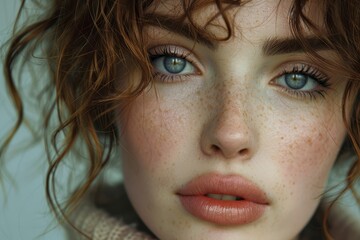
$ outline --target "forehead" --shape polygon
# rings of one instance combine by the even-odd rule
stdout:
[[[259,30],[261,26],[265,27],[268,31],[276,35],[291,36],[291,32],[289,22],[292,12],[294,2],[306,2],[303,12],[317,27],[322,28],[321,1],[281,0],[250,0],[248,1],[232,1],[232,3],[221,3],[221,7],[227,16],[229,21],[233,28],[234,34],[241,33],[241,30],[254,31],[254,33]],[[181,18],[186,22],[191,18],[192,23],[209,32],[214,32],[218,35],[221,34],[221,31],[226,32],[226,23],[223,17],[220,13],[220,7],[212,0],[196,0],[192,1],[176,0],[163,0],[154,2],[147,11],[152,15],[156,15],[165,16],[169,19],[177,19]],[[305,33],[308,31],[307,27],[304,27]],[[185,12],[187,17],[183,18]]]
[[[152,5],[147,12],[153,20],[150,25],[157,26],[157,29],[150,28],[145,28],[145,32],[149,32],[156,31],[151,36],[158,38],[163,35],[158,30],[161,28],[171,32],[175,32],[211,47],[214,46],[212,39],[226,39],[231,29],[230,36],[226,42],[239,40],[253,44],[263,44],[274,39],[294,39],[290,25],[290,19],[296,0],[261,0],[243,1],[238,4],[224,4],[220,7],[212,1],[206,0],[191,1],[192,5],[187,5],[187,1],[176,1],[159,1]],[[320,1],[310,1],[304,8],[304,13],[320,30],[322,25],[320,19],[321,14],[319,14]],[[307,43],[315,49],[323,49],[322,37],[315,37],[312,31],[305,27],[303,34],[307,39],[314,40]],[[297,41],[290,41],[285,44],[287,50],[292,45],[291,49],[302,50]],[[228,26],[224,17],[220,12],[221,8],[228,18]],[[318,12],[315,14],[314,8]],[[226,43],[222,41],[218,44]]]

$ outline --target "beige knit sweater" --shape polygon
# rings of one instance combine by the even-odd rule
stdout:
[[[90,206],[84,206],[81,210],[77,216],[74,223],[80,229],[90,237],[94,240],[149,240],[154,239],[149,235],[136,229],[136,224],[126,224],[121,220],[116,218],[109,215],[104,211]],[[86,238],[74,232],[71,235],[70,239],[86,239]]]
[[[155,239],[142,223],[132,207],[130,202],[128,199],[123,185],[117,185],[112,187],[108,186],[104,188],[93,190],[70,216],[71,222],[83,233],[87,235],[88,237],[83,236],[72,228],[67,228],[68,235],[68,239],[75,240],[81,239],[104,240],[148,240]]]

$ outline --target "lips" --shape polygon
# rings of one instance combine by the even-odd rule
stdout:
[[[263,191],[253,183],[243,177],[236,175],[226,175],[210,174],[202,175],[192,180],[177,192],[181,202],[186,211],[198,218],[218,225],[241,225],[253,222],[260,218],[270,203]]]

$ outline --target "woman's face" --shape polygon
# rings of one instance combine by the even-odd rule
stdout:
[[[221,42],[210,42],[202,38],[196,42],[184,32],[180,32],[174,28],[170,30],[155,26],[147,26],[145,34],[155,73],[155,84],[134,101],[126,115],[120,116],[118,122],[122,132],[120,142],[123,158],[124,183],[131,201],[142,220],[159,239],[265,239],[284,240],[295,239],[314,213],[327,181],[328,174],[336,158],[346,134],[341,115],[341,100],[345,85],[344,79],[313,61],[293,42],[288,24],[289,1],[259,1],[250,2],[235,10],[230,11],[235,21],[234,36],[229,40]],[[335,59],[336,55],[314,40],[309,32],[309,42],[323,57]],[[214,14],[215,8],[211,6],[200,10],[195,16],[200,25]],[[168,1],[154,10],[163,14],[176,14],[178,10],[174,10],[174,1]],[[222,21],[218,19],[207,29],[215,36],[225,36]],[[311,6],[316,13],[320,10],[315,6]]]

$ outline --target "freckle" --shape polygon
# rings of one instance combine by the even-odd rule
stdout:
[[[312,139],[311,138],[307,138],[307,141],[306,142],[310,145],[312,145]]]

